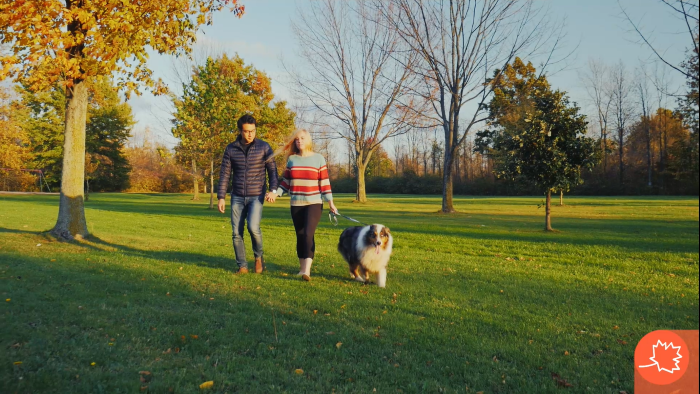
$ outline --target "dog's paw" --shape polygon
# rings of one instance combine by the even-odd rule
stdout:
[[[358,276],[353,279],[360,282],[364,282],[363,283],[366,281],[360,276]]]

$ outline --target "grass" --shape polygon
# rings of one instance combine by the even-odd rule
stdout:
[[[66,393],[199,392],[201,382],[215,381],[211,392],[414,392],[554,393],[562,390],[551,376],[554,372],[571,385],[569,392],[615,393],[633,390],[633,358],[635,345],[644,334],[657,329],[698,329],[698,198],[565,198],[566,206],[553,208],[554,233],[543,233],[544,211],[536,207],[542,198],[454,198],[458,214],[440,215],[438,197],[373,195],[367,205],[352,204],[350,195],[335,196],[340,212],[365,222],[380,222],[390,227],[396,240],[385,289],[351,281],[335,246],[342,227],[353,224],[342,219],[338,228],[323,220],[316,234],[317,254],[309,284],[298,279],[294,237],[286,198],[264,208],[263,230],[268,273],[236,277],[228,217],[206,209],[208,199],[194,203],[185,195],[93,194],[86,206],[88,226],[95,239],[81,244],[57,243],[44,236],[57,217],[57,196],[0,195],[0,292],[3,298],[0,315],[0,393]]]

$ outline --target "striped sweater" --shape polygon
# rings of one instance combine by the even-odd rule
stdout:
[[[292,206],[302,206],[314,204],[321,204],[332,200],[332,196],[327,167],[325,159],[321,154],[315,153],[311,155],[304,157],[297,155],[291,155],[288,160],[287,165],[277,191],[277,195],[281,195],[285,192],[289,193]]]

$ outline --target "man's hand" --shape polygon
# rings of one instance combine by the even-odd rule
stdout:
[[[271,203],[274,203],[276,199],[277,196],[275,192],[268,192],[267,194],[266,192],[265,200]]]
[[[224,199],[219,199],[218,202],[218,209],[220,213],[225,213],[225,208],[226,200]]]

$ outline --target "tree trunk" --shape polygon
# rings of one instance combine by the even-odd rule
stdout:
[[[607,133],[603,133],[603,150],[602,152],[603,156],[603,170],[604,176],[607,176]]]
[[[86,83],[78,80],[67,92],[64,137],[63,162],[58,219],[50,233],[59,239],[68,240],[85,238],[89,235],[86,224],[84,209],[84,200],[83,189],[85,174],[85,140],[88,93]]]
[[[451,213],[455,212],[453,205],[453,190],[452,169],[453,165],[452,160],[453,159],[452,152],[446,148],[445,151],[445,156],[443,172],[443,185],[442,208],[441,212],[446,213]]]
[[[663,193],[665,185],[664,179],[665,167],[665,153],[663,145],[663,134],[665,131],[665,126],[659,135],[659,169],[658,173],[659,177],[659,184],[661,193]]]
[[[356,168],[357,166],[357,176],[356,201],[362,203],[367,202],[366,191],[365,176],[366,166],[361,164],[362,163],[357,163]]]
[[[647,150],[647,161],[648,183],[648,187],[651,188],[652,186],[652,155],[651,138],[650,125],[649,123],[650,119],[646,116],[644,120],[646,134]]]
[[[559,205],[561,206],[565,205],[563,203],[563,190],[560,190],[560,198]]]
[[[85,196],[85,202],[89,201],[89,177],[86,177],[86,181]]]
[[[624,132],[621,128],[618,132],[619,132],[619,145],[618,149],[619,155],[619,182],[623,195],[625,191],[624,176],[624,166],[623,155],[624,149],[623,142]]]
[[[546,207],[545,211],[546,215],[545,220],[545,231],[553,231],[552,227],[551,226],[551,190],[548,190],[546,196]]]
[[[197,172],[197,168],[195,159],[192,159],[193,179],[194,196],[193,196],[192,200],[199,200],[199,189]]]
[[[211,160],[210,161],[210,200],[209,209],[214,209],[214,192],[213,194],[214,186],[214,179],[213,175],[214,171],[214,163],[213,159]]]

